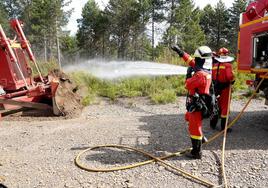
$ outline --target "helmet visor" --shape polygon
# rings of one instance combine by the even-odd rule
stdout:
[[[202,54],[201,58],[205,59],[209,59],[212,58],[212,53],[205,53],[203,54]]]

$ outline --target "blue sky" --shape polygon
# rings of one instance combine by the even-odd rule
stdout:
[[[88,0],[73,0],[71,4],[65,9],[69,9],[74,8],[74,11],[70,19],[69,23],[66,28],[66,29],[71,31],[71,34],[75,34],[77,30],[77,24],[76,20],[80,18],[81,18],[81,12],[83,7]],[[202,8],[208,4],[209,4],[215,5],[219,0],[194,0],[195,4],[201,8]],[[101,7],[105,7],[109,0],[96,0],[96,1],[100,6]],[[224,4],[225,3],[227,7],[230,7],[234,1],[235,0],[224,0]]]

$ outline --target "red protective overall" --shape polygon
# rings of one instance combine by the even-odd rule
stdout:
[[[185,86],[188,91],[189,91],[189,95],[194,95],[196,91],[199,95],[203,94],[209,94],[209,90],[211,83],[211,75],[208,73],[204,71],[200,70],[201,71],[196,72],[192,77],[186,80]],[[189,123],[189,132],[192,139],[202,140],[203,135],[202,132],[202,114],[200,111],[196,111],[191,113],[190,112],[186,112],[185,118]],[[189,55],[186,53],[184,53],[183,60],[187,63],[192,67],[196,66],[195,65],[195,62],[193,58]]]
[[[221,112],[221,116],[222,118],[226,118],[227,117],[228,109],[229,94],[229,90],[231,89],[230,85],[235,79],[232,67],[232,64],[227,62],[228,63],[217,63],[213,64],[212,75],[212,79],[220,83],[229,85],[222,90],[220,91],[220,95],[218,99],[218,104]]]

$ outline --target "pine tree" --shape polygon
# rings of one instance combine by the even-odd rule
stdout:
[[[82,19],[78,20],[79,28],[77,35],[78,43],[79,47],[85,56],[92,57],[100,56],[105,57],[110,57],[122,59],[130,59],[135,60],[148,59],[148,47],[148,40],[146,34],[146,26],[148,23],[150,16],[150,0],[129,0],[125,1],[121,0],[111,0],[103,12],[101,11],[94,0],[90,0],[83,9],[82,14]]]
[[[165,1],[161,0],[151,0],[151,9],[150,7],[151,14],[152,32],[151,38],[152,44],[152,61],[154,61],[155,57],[155,34],[156,29],[155,27],[156,23],[162,22],[164,19],[164,12],[163,12]]]
[[[211,36],[215,33],[212,32],[215,30],[216,24],[213,18],[215,16],[215,12],[214,8],[210,5],[207,5],[201,12],[201,14],[200,25],[202,29],[206,35],[207,46],[214,47],[215,43],[214,38],[215,40],[215,36]]]
[[[210,5],[206,6],[202,12],[201,20],[200,24],[206,35],[207,40],[209,45],[213,50],[217,50],[222,47],[228,47],[229,41],[228,35],[229,33],[230,25],[230,21],[229,23],[230,17],[229,12],[222,0],[220,0],[213,9]]]
[[[5,7],[1,1],[0,4],[0,24],[6,32],[8,29],[8,14],[5,8]]]
[[[116,44],[117,48],[117,58],[121,59],[125,59],[127,58],[128,50],[130,44],[130,40],[133,35],[134,31],[135,31],[137,26],[134,26],[138,23],[142,23],[142,18],[141,13],[139,8],[139,4],[140,3],[135,0],[110,0],[109,4],[108,5],[105,10],[106,13],[110,21],[110,33],[112,41]]]
[[[150,58],[152,49],[150,45],[150,41],[148,39],[147,34],[148,32],[146,27],[149,21],[150,17],[150,1],[152,0],[138,0],[139,6],[139,10],[141,17],[141,21],[140,23],[136,23],[135,32],[134,36],[132,40],[133,55],[131,59],[138,60],[145,60],[143,59],[149,60]]]
[[[246,7],[246,2],[243,0],[235,0],[232,6],[229,10],[230,14],[230,27],[231,25],[229,32],[229,37],[227,37],[231,40],[229,42],[230,50],[232,53],[236,53],[237,49],[237,42],[238,38],[239,26],[240,14],[245,11]]]
[[[4,6],[8,14],[9,19],[14,18],[20,18],[23,12],[24,8],[23,9],[24,0],[3,0],[2,3]]]
[[[63,54],[64,60],[67,61],[75,62],[76,55],[78,54],[78,42],[76,37],[74,36],[69,36],[67,33],[65,36],[61,36],[60,39],[61,46],[61,50]]]
[[[167,11],[167,15],[166,20],[169,25],[168,29],[166,30],[166,34],[163,36],[168,37],[163,41],[168,42],[165,44],[169,46],[173,44],[176,39],[176,30],[174,26],[175,26],[175,13],[176,9],[179,5],[180,0],[167,0],[165,6],[165,7]]]
[[[107,31],[109,28],[109,21],[107,17],[100,9],[95,0],[89,0],[84,7],[82,11],[82,18],[78,20],[78,25],[79,29],[77,34],[78,44],[79,48],[82,49],[82,53],[84,56],[93,57],[100,56],[100,55],[104,56],[105,54],[105,45],[107,38]]]
[[[166,44],[168,44],[170,39],[171,38],[177,39],[172,42],[178,42],[187,52],[192,53],[193,53],[196,48],[201,45],[205,45],[205,36],[199,24],[200,22],[200,10],[196,8],[195,8],[194,4],[192,0],[180,0],[180,2],[179,6],[175,9],[175,13],[174,26],[171,26],[168,30],[169,32],[165,34],[164,39]]]
[[[175,22],[175,11],[178,6],[179,6],[180,0],[167,0],[166,3],[166,8],[168,11],[167,10],[168,14],[168,18],[167,20],[171,27],[172,26],[173,26]]]
[[[17,18],[23,21],[24,22],[26,21],[26,17],[23,15],[26,15],[27,10],[27,6],[33,1],[31,0],[2,0],[0,3],[0,16],[1,16],[0,20],[4,20],[1,22],[5,22],[4,26],[7,34],[11,34],[11,29],[8,24],[9,20],[16,18]],[[26,30],[27,30],[27,26],[26,29],[24,28]]]
[[[217,4],[215,8],[215,20],[214,20],[216,24],[216,42],[215,46],[217,50],[218,49],[228,44],[228,40],[229,26],[229,22],[230,16],[228,10],[222,0],[220,0]]]
[[[25,8],[27,8],[23,15],[28,18],[25,19],[26,25],[26,29],[28,37],[34,47],[35,51],[38,56],[47,56],[43,52],[47,51],[48,55],[48,58],[54,58],[56,54],[56,39],[61,36],[62,31],[62,27],[66,25],[71,14],[72,10],[68,11],[64,11],[63,8],[68,5],[71,1],[61,0],[53,1],[55,0],[32,0],[30,4]]]

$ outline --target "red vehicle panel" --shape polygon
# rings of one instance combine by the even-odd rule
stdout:
[[[251,1],[253,0],[248,0],[248,6],[245,12],[241,14],[240,21],[240,28],[238,42],[238,71],[246,73],[255,74],[256,78],[253,85],[257,85],[260,81],[262,77],[266,79],[262,84],[260,88],[264,93],[268,104],[268,75],[267,77],[268,69],[268,0],[259,0]],[[251,81],[247,83],[252,83]]]

